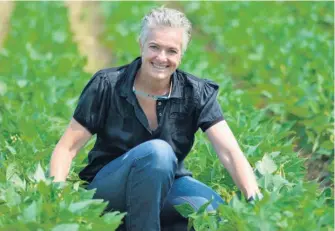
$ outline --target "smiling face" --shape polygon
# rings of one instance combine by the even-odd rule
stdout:
[[[141,48],[142,63],[141,70],[142,75],[147,77],[158,80],[164,80],[169,79],[173,72],[176,70],[180,63],[182,55],[183,29],[181,28],[161,27],[157,27],[148,31],[147,37],[144,44],[140,44]]]

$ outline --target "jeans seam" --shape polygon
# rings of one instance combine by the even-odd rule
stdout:
[[[130,180],[133,173],[133,169],[136,167],[135,163],[139,160],[144,158],[152,154],[152,151],[151,151],[147,153],[148,154],[139,158],[134,158],[134,159],[131,165],[131,169],[127,178],[127,182],[126,199],[126,207],[128,212],[129,212],[127,225],[127,230],[131,231],[131,215],[130,217],[131,212],[130,195],[132,195],[131,192],[131,182]]]
[[[162,210],[167,199],[170,192],[171,192],[172,186],[174,182],[175,178],[175,172],[176,172],[174,169],[173,173],[172,182],[169,186],[169,189],[167,193],[165,199],[164,197],[164,202],[163,200],[161,204],[160,202],[160,213],[161,211]]]
[[[182,196],[180,196],[178,197],[184,200],[190,204],[195,210],[197,210],[197,206],[189,200],[186,198]]]
[[[128,176],[127,182],[126,199],[126,206],[128,213],[129,211],[127,226],[127,230],[131,231],[131,215],[130,196],[127,195],[131,195],[131,184],[130,180],[129,180],[132,175],[133,171],[133,170],[135,166],[131,166],[131,168],[130,172]]]

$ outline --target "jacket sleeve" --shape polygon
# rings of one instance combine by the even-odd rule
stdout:
[[[85,87],[82,92],[79,99],[78,104],[74,112],[73,117],[76,121],[86,128],[91,134],[97,133],[104,125],[106,118],[108,112],[111,94],[111,88],[108,80],[105,74],[100,71],[94,75]]]

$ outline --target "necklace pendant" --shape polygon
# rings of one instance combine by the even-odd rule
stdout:
[[[134,84],[132,90],[134,91],[132,92],[136,95],[139,95],[145,97],[150,98],[154,100],[165,100],[169,99],[171,94],[172,88],[172,83],[170,86],[170,90],[168,95],[155,95],[140,91],[135,89],[135,88]]]

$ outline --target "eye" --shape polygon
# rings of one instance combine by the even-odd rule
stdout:
[[[175,50],[172,49],[168,51],[170,52],[168,53],[172,54],[176,54],[179,53]]]
[[[158,46],[156,45],[150,45],[149,48],[151,48],[153,50],[157,50],[158,48]]]

